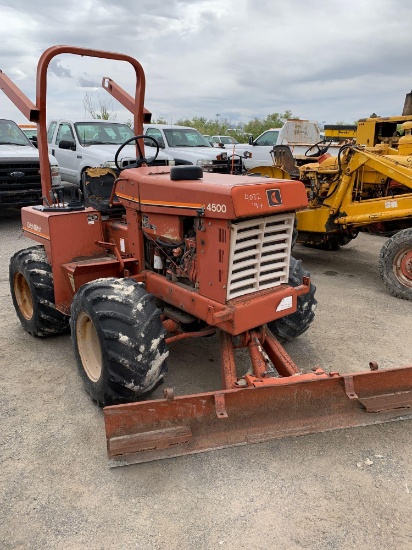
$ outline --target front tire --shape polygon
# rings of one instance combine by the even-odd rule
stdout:
[[[407,300],[412,300],[412,229],[408,228],[398,232],[385,242],[380,252],[379,263],[379,273],[384,285],[393,296]]]
[[[10,260],[9,273],[10,286],[13,303],[18,317],[24,329],[33,336],[46,337],[64,332],[68,329],[69,323],[68,317],[57,310],[55,304],[52,270],[47,258],[46,252],[42,246],[35,246],[17,252]]]
[[[310,291],[297,297],[297,308],[296,312],[271,322],[267,323],[268,328],[276,337],[282,341],[289,341],[301,335],[307,330],[314,319],[316,306],[317,302],[315,298],[316,287],[311,282],[310,287]],[[293,287],[301,285],[303,281],[303,276],[309,276],[309,273],[302,268],[302,262],[292,257],[290,258],[289,277],[288,284]]]
[[[77,365],[87,391],[100,406],[123,403],[133,401],[153,391],[162,380],[166,369],[166,359],[168,355],[165,342],[165,332],[153,296],[147,293],[143,287],[131,279],[108,278],[84,284],[76,294],[72,304],[71,332]]]

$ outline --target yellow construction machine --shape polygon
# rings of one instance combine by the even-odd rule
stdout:
[[[357,125],[342,125],[336,124],[338,125],[324,125],[324,134],[325,140],[332,140],[337,142],[341,142],[345,141],[349,139],[355,139],[356,137]]]
[[[379,261],[379,272],[384,284],[392,295],[412,301],[412,115],[398,117],[373,117],[359,121],[356,143],[343,145],[336,156],[331,156],[327,151],[327,143],[317,144],[319,154],[315,162],[308,155],[308,162],[297,166],[290,150],[285,146],[275,147],[272,153],[274,165],[270,167],[256,167],[253,172],[277,178],[301,180],[305,185],[309,202],[309,207],[297,213],[297,242],[331,250],[348,243],[357,236],[359,231],[367,228],[374,232],[391,235],[381,249]]]

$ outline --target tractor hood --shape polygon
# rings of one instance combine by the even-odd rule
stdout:
[[[170,180],[170,170],[165,171],[160,167],[123,170],[116,188],[116,194],[125,207],[137,209],[143,212],[176,213],[177,209],[181,215],[203,216],[212,218],[229,219],[259,216],[300,209],[307,207],[308,201],[304,185],[299,181],[273,179],[250,176],[241,176],[205,173],[202,179],[190,180]]]

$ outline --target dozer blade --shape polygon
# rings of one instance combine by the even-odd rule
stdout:
[[[412,418],[412,366],[392,369],[362,372],[345,375],[318,372],[282,378],[271,378],[253,387],[226,390],[106,407],[104,411],[108,453],[112,466],[117,466],[150,461],[274,439],[344,428],[376,424]]]

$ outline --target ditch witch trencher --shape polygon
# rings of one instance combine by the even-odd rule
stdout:
[[[153,167],[145,156],[143,131],[145,78],[141,65],[129,55],[66,46],[54,46],[45,51],[38,63],[36,105],[32,102],[0,71],[0,87],[29,121],[37,123],[43,197],[43,205],[22,208],[23,231],[39,245],[17,252],[10,261],[10,284],[15,309],[24,329],[41,338],[70,329],[77,363],[87,391],[104,410],[108,455],[113,465],[131,464],[295,435],[399,420],[410,416],[412,403],[412,367],[381,370],[371,362],[369,371],[342,375],[314,367],[310,373],[302,373],[278,342],[301,335],[314,318],[315,289],[300,262],[291,257],[295,211],[307,207],[307,195],[302,182],[248,176],[215,174],[210,166]],[[122,152],[126,142],[118,149],[114,165],[86,169],[78,186],[70,187],[71,199],[66,199],[67,186],[51,186],[46,123],[47,68],[52,59],[61,53],[122,61],[131,65],[137,78],[134,99],[107,77],[102,80],[105,88],[134,114],[136,161],[125,161]],[[147,400],[147,395],[163,381],[169,345],[181,339],[210,336],[216,332],[220,343],[222,390],[190,395],[174,395],[172,388],[164,391],[164,399]],[[235,349],[248,347],[251,368],[240,376],[235,361]],[[75,148],[74,142],[61,140],[59,148]],[[93,141],[94,135],[84,135],[81,139]]]

